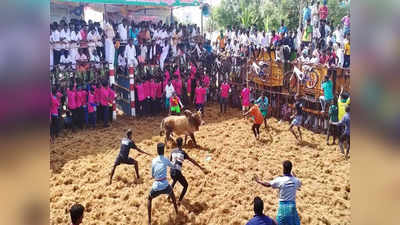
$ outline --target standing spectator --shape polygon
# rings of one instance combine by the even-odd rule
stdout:
[[[165,106],[166,110],[169,110],[170,104],[170,99],[172,96],[172,95],[175,91],[175,90],[170,80],[169,79],[168,83],[165,88]]]
[[[320,5],[319,1],[316,1],[316,2],[313,0],[311,4],[311,25],[314,27],[318,27],[319,17],[319,9]]]
[[[277,222],[273,219],[265,215],[264,215],[263,211],[264,207],[264,204],[261,198],[257,196],[258,197],[255,197],[253,201],[254,205],[254,211],[255,215],[254,216],[246,225],[277,225]]]
[[[325,1],[322,6],[321,6],[319,10],[319,14],[320,20],[326,22],[326,20],[328,16],[328,8]]]
[[[126,43],[128,39],[128,22],[125,18],[121,21],[123,22],[119,24],[118,27],[117,31],[119,35],[121,43]]]
[[[261,182],[256,175],[253,179],[258,183],[266,187],[271,187],[274,189],[279,189],[279,206],[277,216],[277,223],[280,225],[300,225],[300,220],[297,212],[296,205],[296,192],[301,186],[301,181],[295,177],[294,172],[292,176],[292,164],[289,160],[283,161],[283,176],[278,177],[273,180],[269,182]]]
[[[307,0],[305,7],[303,9],[303,22],[306,23],[307,23],[307,21],[311,20],[311,10],[308,4],[308,2]]]
[[[114,36],[115,38],[115,33],[113,28],[111,24],[108,21],[105,25],[104,29],[105,39],[105,61],[110,64],[114,63],[115,52],[115,48],[113,42]]]
[[[104,127],[108,127],[109,125],[108,126],[109,115],[108,98],[109,92],[108,94],[107,85],[108,85],[107,82],[103,81],[102,86],[100,90],[100,102],[102,110],[103,115],[102,116],[104,124]]]
[[[221,29],[220,34],[217,38],[217,40],[219,48],[220,51],[223,52],[225,51],[225,46],[226,38],[223,33],[223,29],[222,31]]]
[[[51,94],[50,108],[51,120],[51,125],[50,130],[51,138],[52,142],[58,135],[58,122],[59,114],[58,110],[60,105],[60,103],[57,97],[57,93],[55,89],[54,89]]]
[[[284,24],[284,20],[281,20],[281,26],[278,31],[279,34],[284,34],[288,32],[287,28]]]
[[[78,225],[82,223],[83,218],[84,214],[84,210],[86,208],[80,204],[75,204],[70,208],[69,212],[70,212],[71,221],[72,225]]]
[[[345,51],[344,52],[344,63],[343,67],[346,68],[350,67],[350,35],[347,35],[346,40],[346,42],[344,46]]]
[[[221,85],[220,96],[220,113],[226,113],[227,106],[229,93],[230,91],[230,87],[228,83],[227,83],[225,79]]]
[[[90,88],[90,90],[88,94],[88,125],[92,127],[94,129],[96,125],[96,116],[97,106],[95,100],[95,93],[93,88]]]
[[[77,124],[78,113],[76,103],[76,84],[73,85],[75,86],[71,85],[67,91],[67,98],[68,104],[67,106],[70,111],[71,111],[72,117],[72,129],[74,132],[75,127]]]
[[[342,47],[341,49],[341,45],[339,43],[335,43],[333,46],[335,50],[336,48],[336,54],[338,58],[338,62],[337,66],[340,68],[342,68],[344,64],[344,51]]]
[[[342,21],[344,32],[343,30],[343,35],[345,36],[350,33],[350,27],[351,23],[350,18],[350,14],[346,15],[346,16],[342,18],[341,23]]]
[[[310,23],[311,23],[311,19],[307,20],[307,24],[304,29],[302,41],[303,41],[303,48],[304,46],[309,47],[310,44],[312,39],[313,29],[313,28]]]
[[[243,89],[242,89],[240,97],[241,97],[242,108],[242,112],[244,113],[248,110],[250,102],[250,89],[245,86],[246,85],[243,85]]]
[[[204,115],[204,105],[207,92],[206,88],[202,86],[199,82],[195,90],[195,98],[196,110],[198,111],[200,110]]]
[[[326,104],[328,104],[328,109],[329,107],[333,100],[333,84],[328,75],[326,75],[322,84],[321,85],[321,89],[322,89],[324,94],[319,98],[321,105],[321,112],[323,113],[325,112]]]
[[[333,138],[332,146],[333,145],[335,144],[335,141],[338,136],[339,132],[338,133],[338,128],[337,126],[332,124],[331,122],[338,122],[338,108],[336,103],[334,104],[333,104],[329,107],[329,111],[328,115],[329,121],[327,133],[327,137],[326,142],[327,140],[327,145],[329,145],[329,137],[332,136]]]

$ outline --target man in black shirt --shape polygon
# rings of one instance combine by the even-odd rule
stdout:
[[[137,147],[132,139],[132,132],[129,128],[126,134],[126,137],[122,138],[121,143],[120,151],[115,161],[113,168],[111,172],[110,180],[109,184],[111,185],[114,172],[117,166],[121,164],[135,165],[136,175],[139,180],[138,162],[129,156],[129,153],[131,148],[135,149],[141,153],[146,154],[150,156],[151,155],[141,150]]]
[[[183,186],[183,189],[180,196],[178,204],[182,201],[188,187],[188,183],[185,178],[181,172],[183,162],[186,158],[188,160],[198,167],[205,173],[205,169],[198,164],[197,162],[190,158],[186,152],[182,150],[182,146],[183,140],[180,136],[177,140],[177,147],[179,147],[175,149],[171,152],[170,161],[172,162],[173,166],[170,171],[171,178],[173,179],[172,188],[173,189],[177,181]]]
[[[300,127],[302,123],[303,106],[298,95],[296,95],[295,98],[295,112],[291,117],[292,120],[291,125],[289,129],[294,136],[295,136],[296,140],[301,141],[302,141],[302,137]],[[299,140],[293,129],[293,126],[296,126],[299,132]]]

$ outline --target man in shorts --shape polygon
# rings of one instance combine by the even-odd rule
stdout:
[[[347,106],[345,110],[347,112],[339,122],[330,122],[331,124],[339,126],[343,126],[344,124],[344,131],[341,135],[339,139],[339,146],[341,150],[342,154],[344,154],[344,148],[343,146],[344,142],[348,142],[347,143],[345,158],[348,159],[350,146],[350,106]]]
[[[183,161],[186,159],[193,163],[195,165],[203,171],[204,171],[204,168],[202,167],[195,161],[191,158],[189,156],[186,152],[182,150],[182,146],[183,140],[180,136],[176,141],[177,143],[177,148],[172,151],[171,154],[170,159],[173,165],[173,167],[171,167],[170,173],[172,180],[173,178],[172,189],[173,189],[177,181],[183,186],[183,190],[182,191],[178,202],[178,206],[183,199],[188,187],[188,183],[183,175],[181,171],[182,169]]]
[[[246,116],[249,114],[253,116],[253,124],[252,129],[255,136],[257,140],[260,138],[260,133],[259,129],[261,125],[264,121],[264,118],[257,104],[253,104],[253,105],[248,112],[247,112],[243,115]]]
[[[268,103],[269,105],[268,99],[264,93],[262,93],[262,95],[256,100],[256,104],[259,106],[261,113],[263,116],[264,120],[265,128],[267,128],[267,121],[268,107]]]
[[[141,153],[149,155],[151,155],[141,150],[137,147],[132,139],[132,131],[133,130],[129,129],[128,130],[125,137],[121,140],[121,145],[119,154],[116,159],[113,168],[111,172],[110,180],[109,184],[111,185],[112,181],[112,179],[115,170],[118,165],[123,164],[134,165],[135,167],[137,179],[139,179],[138,162],[132,158],[129,157],[129,153],[131,148],[135,149]]]
[[[158,143],[157,148],[158,156],[152,160],[152,176],[155,180],[152,186],[150,193],[148,197],[148,224],[151,225],[151,214],[152,200],[158,196],[162,194],[168,194],[172,201],[177,215],[178,214],[178,210],[175,197],[171,187],[168,182],[167,177],[167,167],[173,167],[173,165],[168,159],[164,157],[164,149],[165,145],[162,143]]]
[[[295,98],[295,115],[294,113],[291,117],[292,120],[291,125],[289,129],[294,136],[295,136],[296,140],[301,141],[302,141],[302,136],[301,132],[300,127],[302,123],[303,106],[298,95],[296,95]],[[296,126],[298,130],[299,134],[299,139],[298,137],[294,131],[292,127]]]

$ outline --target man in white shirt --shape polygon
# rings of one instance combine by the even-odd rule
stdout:
[[[118,29],[117,31],[119,34],[119,38],[120,36],[121,43],[126,43],[128,38],[127,33],[128,25],[127,27],[128,23],[126,19],[123,19],[121,24],[118,25]]]
[[[165,40],[164,42],[164,46],[162,48],[162,52],[160,56],[160,68],[163,72],[164,70],[164,63],[169,51],[169,47],[170,47],[168,43],[168,40]]]
[[[113,38],[115,37],[115,33],[113,28],[111,24],[108,21],[105,25],[104,29],[105,37],[105,61],[109,63],[110,64],[114,63],[115,52],[115,48],[113,42]]]
[[[334,32],[333,33],[335,37],[336,42],[343,46],[345,45],[343,45],[343,41],[344,39],[343,34],[340,27],[338,26]]]
[[[170,98],[175,91],[175,90],[171,82],[171,80],[169,80],[168,83],[165,88],[165,98],[166,96],[165,102],[165,106],[167,110],[168,111],[170,107]]]
[[[276,219],[277,219],[278,224],[296,225],[300,225],[300,221],[296,207],[296,194],[297,190],[301,187],[301,181],[297,178],[296,178],[294,172],[292,176],[292,164],[289,160],[283,161],[283,176],[278,177],[273,180],[269,182],[261,182],[256,175],[253,179],[254,180],[265,187],[271,187],[274,189],[279,189],[279,206]]]
[[[131,39],[129,39],[129,43],[125,48],[125,52],[124,56],[127,60],[128,67],[136,67],[138,64],[136,57],[136,50],[134,45],[133,44],[133,40]]]
[[[54,65],[58,65],[60,61],[61,53],[60,33],[61,28],[60,25],[55,24],[55,29],[52,34],[51,37],[51,42],[53,43],[54,51],[53,50],[54,58]]]

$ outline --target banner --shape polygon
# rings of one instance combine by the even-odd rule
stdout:
[[[166,7],[179,6],[200,6],[200,4],[204,1],[202,0],[57,0],[56,3],[57,1],[64,2],[72,2],[87,3],[108,4],[118,4],[129,5],[148,6],[162,6]]]

